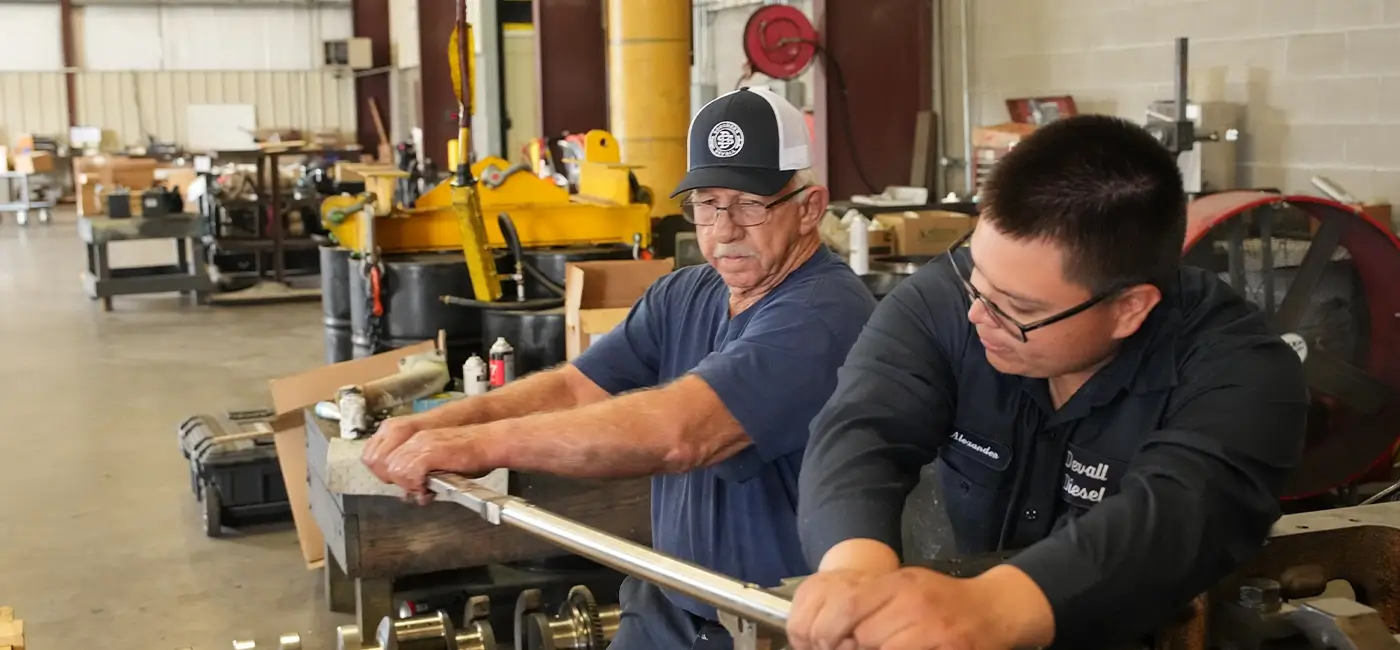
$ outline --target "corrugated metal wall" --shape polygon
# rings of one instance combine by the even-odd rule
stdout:
[[[259,127],[338,131],[352,138],[357,128],[353,78],[320,67],[321,41],[351,36],[350,10],[342,7],[184,7],[168,6],[84,7],[79,14],[79,58],[85,71],[76,74],[77,122],[116,131],[121,143],[143,144],[148,133],[163,141],[186,142],[185,113],[190,104],[254,104]],[[36,35],[29,39],[0,38],[0,144],[10,143],[18,133],[66,134],[66,94],[60,56],[46,50],[58,48],[57,5],[51,6],[3,5],[7,34]]]
[[[80,123],[115,130],[124,144],[142,144],[149,133],[161,141],[186,142],[185,111],[189,104],[253,104],[260,127],[311,130],[332,130],[353,136],[356,118],[352,77],[321,71],[139,71],[77,73],[77,118]],[[9,143],[19,133],[66,134],[66,101],[63,74],[44,72],[0,72],[0,140]]]
[[[60,72],[0,72],[0,145],[10,144],[16,135],[23,133],[66,134],[67,129],[66,92],[64,82],[64,75]]]
[[[148,132],[163,141],[186,142],[185,113],[189,104],[253,104],[259,128],[294,128],[308,130],[332,130],[348,134],[355,132],[353,79],[348,75],[338,78],[327,71],[164,71],[160,72],[104,72],[78,74],[78,122],[117,130],[126,144],[141,141]]]

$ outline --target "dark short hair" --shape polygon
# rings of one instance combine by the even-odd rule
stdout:
[[[982,218],[1013,239],[1046,240],[1063,246],[1066,256],[1065,277],[1097,293],[1136,283],[1163,283],[1175,275],[1180,266],[1185,234],[1187,201],[1180,172],[1172,154],[1141,126],[1119,118],[1100,115],[1086,115],[1060,119],[1037,130],[1008,153],[996,165],[981,194]]]

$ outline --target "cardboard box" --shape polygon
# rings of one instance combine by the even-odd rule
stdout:
[[[79,205],[79,213],[83,216],[100,216],[109,213],[109,197],[114,191],[104,189],[94,198],[95,206]],[[140,190],[129,191],[129,208],[131,217],[139,217],[143,214],[142,199],[144,191]],[[86,207],[94,207],[95,211],[90,214],[83,211]]]
[[[868,248],[870,256],[891,255],[898,255],[894,232],[891,230],[879,230],[868,232]]]
[[[325,540],[310,511],[305,429],[303,410],[322,400],[331,399],[340,387],[374,380],[396,372],[400,358],[433,350],[435,345],[432,340],[365,358],[343,362],[296,375],[271,380],[270,387],[276,417],[273,422],[275,444],[302,552],[309,569],[320,568],[324,562]]]
[[[674,271],[674,261],[670,259],[658,260],[623,260],[580,262],[567,265],[565,293],[566,337],[566,358],[573,359],[586,350],[595,338],[609,332],[625,319],[634,304],[656,280]]]
[[[975,227],[977,218],[962,213],[945,211],[908,211],[904,212],[879,214],[875,218],[890,229],[895,241],[894,247],[897,255],[936,255],[945,252],[952,243]]]
[[[153,159],[136,158],[102,155],[82,156],[74,159],[74,173],[78,183],[89,181],[102,185],[104,189],[111,189],[120,185],[135,190],[143,190],[151,187],[154,181],[157,162]]]
[[[187,197],[189,188],[198,178],[198,174],[192,167],[162,166],[156,169],[154,175],[156,181],[163,182],[165,187],[177,192],[183,199]],[[194,214],[198,212],[198,206],[196,202],[186,200],[183,204],[183,213]]]
[[[46,152],[17,153],[14,158],[14,169],[18,172],[28,174],[46,174],[54,171],[55,166],[53,154]]]
[[[973,129],[972,142],[974,147],[998,149],[1012,149],[1021,141],[1033,133],[1038,127],[1032,124],[1014,123],[1004,123],[996,125],[977,127]]]

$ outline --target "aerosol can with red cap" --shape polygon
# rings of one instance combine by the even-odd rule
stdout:
[[[498,388],[515,379],[515,369],[514,350],[504,337],[499,337],[489,350],[489,375],[491,388]]]

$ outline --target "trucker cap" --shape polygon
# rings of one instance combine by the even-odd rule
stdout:
[[[779,193],[797,171],[811,166],[809,132],[803,114],[786,99],[763,87],[744,87],[716,98],[703,106],[690,124],[688,139],[688,172],[671,196],[699,188],[722,188],[766,196]]]

